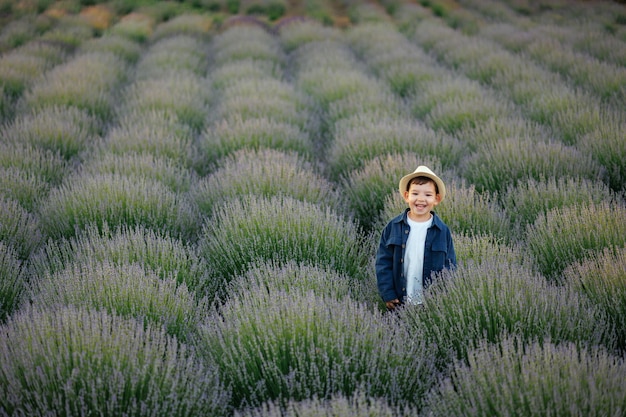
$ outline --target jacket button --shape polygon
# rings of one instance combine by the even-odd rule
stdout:
[[[409,234],[409,230],[407,230],[406,229],[405,234]]]

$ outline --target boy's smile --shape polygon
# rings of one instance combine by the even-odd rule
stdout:
[[[404,199],[410,208],[409,217],[415,221],[421,222],[429,220],[431,216],[431,212],[440,201],[441,200],[440,195],[436,193],[435,185],[429,181],[429,182],[422,184],[411,183],[409,190],[404,193]]]

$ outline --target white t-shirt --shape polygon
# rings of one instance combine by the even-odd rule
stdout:
[[[418,222],[411,220],[407,215],[407,220],[410,227],[410,231],[406,245],[404,261],[404,272],[407,279],[407,303],[416,304],[421,304],[423,301],[423,271],[425,242],[428,228],[432,225],[432,216],[428,221],[422,222]]]

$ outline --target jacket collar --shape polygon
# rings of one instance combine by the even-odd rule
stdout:
[[[410,210],[408,207],[401,215],[397,216],[394,220],[395,223],[404,223],[408,225],[407,217]],[[433,210],[431,213],[433,217],[432,226],[436,227],[440,229],[443,229],[442,225],[443,223],[442,221]]]

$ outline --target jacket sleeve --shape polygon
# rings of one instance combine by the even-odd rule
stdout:
[[[457,265],[456,255],[455,252],[454,245],[451,233],[449,229],[448,228],[447,235],[448,244],[447,253],[447,257],[445,263],[445,268],[451,270],[455,269]]]
[[[378,291],[384,302],[389,301],[399,298],[394,288],[393,271],[393,246],[388,244],[389,226],[386,226],[381,235],[379,246],[376,257],[376,271]]]

